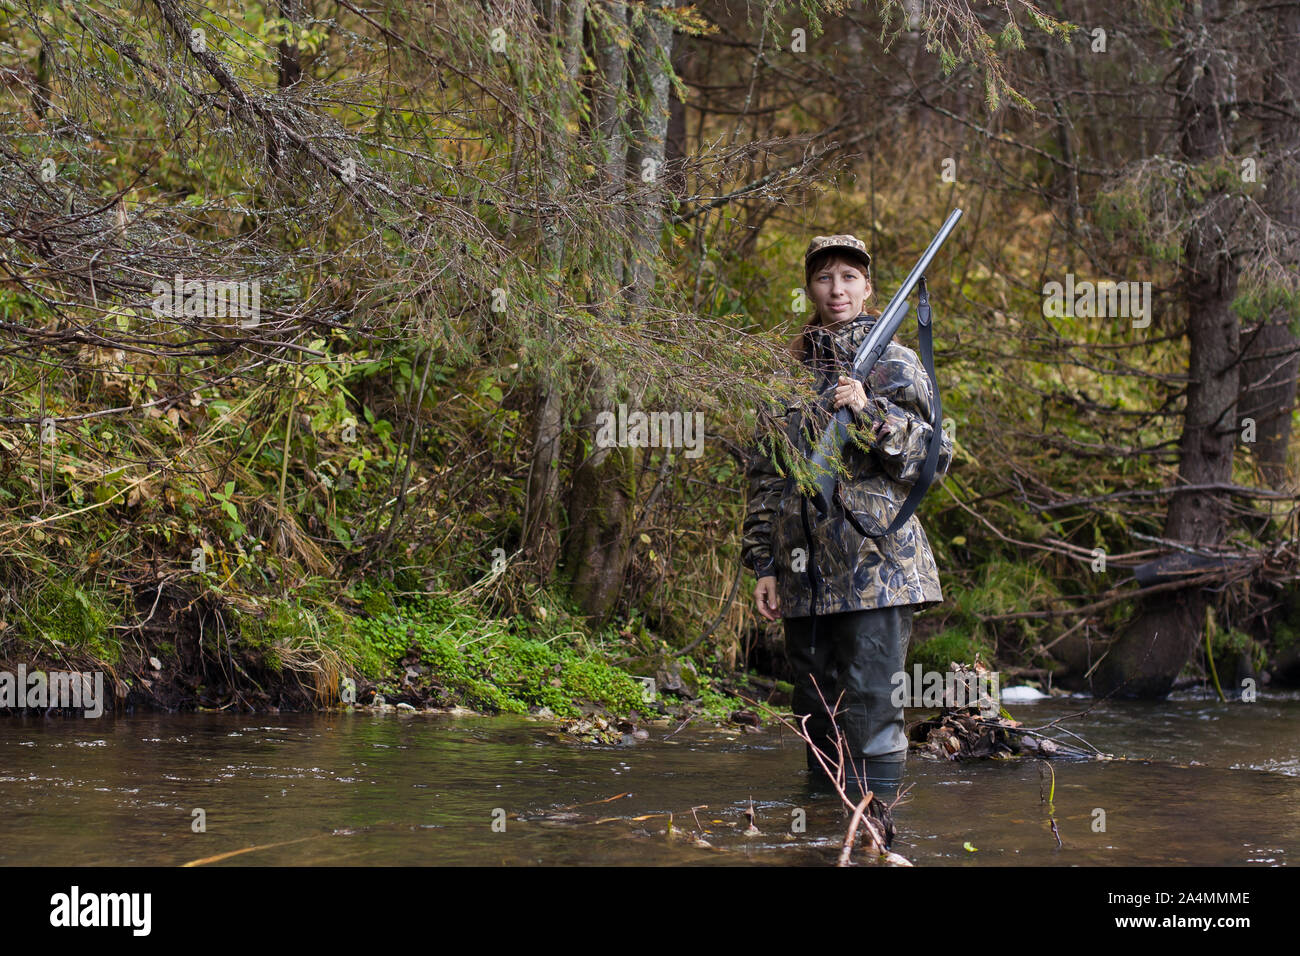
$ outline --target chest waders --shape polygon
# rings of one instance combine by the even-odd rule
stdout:
[[[885,798],[892,798],[901,782],[907,751],[902,708],[892,707],[893,675],[903,672],[911,628],[912,606],[885,607],[833,615],[835,625],[826,637],[836,643],[838,673],[835,682],[848,700],[845,715],[847,741],[853,768],[846,768],[846,783],[850,794],[866,784]],[[882,539],[898,531],[912,516],[935,476],[942,437],[941,400],[934,368],[931,309],[924,276],[918,282],[919,300],[917,313],[922,362],[931,384],[933,400],[932,433],[925,463],[894,520],[884,531],[869,531],[866,525],[876,523],[871,517],[859,515],[845,505],[837,481],[833,497],[848,523],[864,538]],[[801,495],[801,521],[808,549],[808,575],[811,595],[808,663],[813,676],[826,678],[826,671],[818,667],[816,647],[822,624],[817,611],[823,584],[817,564],[816,542],[808,516],[809,495]],[[815,778],[824,774],[809,746],[808,765]],[[823,697],[834,690],[817,683]],[[871,755],[863,752],[883,747],[890,748]],[[806,699],[815,711],[813,694]],[[834,707],[834,702],[828,699],[825,706]]]
[[[870,531],[864,525],[874,523],[873,519],[860,516],[844,504],[837,480],[833,496],[846,519],[856,532],[866,538],[882,538],[894,534],[911,518],[935,477],[942,438],[942,405],[934,364],[932,333],[932,313],[926,281],[923,275],[917,282],[918,297],[917,320],[922,363],[930,382],[933,399],[933,410],[930,422],[932,433],[923,467],[895,518],[884,531]],[[816,564],[815,544],[807,513],[810,497],[801,494],[801,520],[808,548],[808,569],[811,592],[810,615],[813,619],[811,643],[814,654],[818,632],[817,612],[821,583]],[[827,385],[817,390],[822,392],[834,376],[828,374]]]

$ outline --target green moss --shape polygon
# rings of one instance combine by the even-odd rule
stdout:
[[[274,599],[265,602],[262,613],[237,613],[240,639],[245,648],[260,654],[263,666],[278,674],[287,669],[312,675],[316,680],[319,695],[328,701],[337,688],[339,675],[344,669],[358,669],[362,654],[352,619],[337,607],[306,586],[294,599]]]
[[[397,613],[385,613],[357,623],[358,630],[374,659],[391,668],[412,650],[416,650],[436,681],[459,703],[476,709],[510,713],[527,713],[533,707],[546,707],[560,716],[578,716],[582,702],[599,706],[614,714],[627,714],[642,705],[641,685],[629,675],[598,656],[585,656],[555,640],[537,640],[538,627],[520,618],[502,622],[485,622],[468,608],[459,608],[443,597],[434,596],[402,606]]]
[[[947,672],[952,661],[971,665],[977,652],[985,662],[991,662],[993,657],[992,648],[965,628],[949,628],[924,642],[910,646],[906,667],[910,670],[917,663],[926,671]]]
[[[276,645],[298,631],[300,626],[300,619],[296,607],[281,601],[270,602],[265,614],[260,616],[252,613],[236,613],[241,643],[248,649],[259,653],[265,666],[274,672],[282,672],[283,662]]]
[[[369,616],[377,616],[387,613],[393,613],[398,609],[391,593],[377,584],[368,583],[358,588],[356,595],[361,602],[363,612]]]
[[[577,698],[599,703],[614,713],[625,713],[636,710],[642,706],[643,696],[642,685],[624,672],[602,661],[590,659],[575,662],[563,668],[562,675],[566,689]]]
[[[1228,672],[1227,676],[1231,678],[1231,672],[1239,655],[1247,654],[1251,661],[1253,669],[1258,672],[1264,668],[1267,662],[1267,653],[1264,647],[1243,631],[1234,629],[1215,633],[1211,641],[1211,646],[1216,668],[1220,674],[1220,680],[1225,679],[1224,670]]]
[[[121,657],[121,643],[110,627],[120,619],[120,607],[101,592],[81,586],[71,579],[65,578],[47,583],[27,608],[27,618],[21,626],[22,635],[35,643],[43,640],[54,643],[65,652],[82,653],[109,664],[118,663]]]

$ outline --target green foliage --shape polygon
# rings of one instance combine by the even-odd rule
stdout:
[[[731,713],[746,706],[744,701],[718,691],[705,679],[701,683],[699,700],[693,705],[699,713],[709,719],[717,721],[724,721],[728,719]]]
[[[1221,679],[1231,679],[1232,669],[1238,656],[1245,654],[1250,660],[1253,669],[1257,672],[1263,669],[1267,662],[1267,652],[1263,645],[1256,641],[1249,634],[1237,629],[1232,629],[1225,631],[1216,631],[1211,642],[1211,648]]]
[[[954,601],[959,613],[972,623],[984,616],[1040,607],[1061,593],[1050,575],[1037,565],[1025,562],[991,561],[983,567],[973,587],[958,589]]]
[[[485,623],[478,609],[456,603],[446,596],[430,595],[356,622],[357,629],[367,649],[362,666],[372,677],[390,671],[412,652],[417,655],[455,704],[496,712],[527,713],[531,708],[546,707],[558,716],[579,716],[581,703],[601,706],[613,714],[622,715],[643,708],[641,685],[598,653],[586,654],[558,642],[559,633],[546,636],[546,627],[517,618]]]
[[[1294,333],[1300,336],[1300,291],[1291,286],[1280,283],[1270,283],[1263,286],[1240,290],[1232,305],[1233,311],[1246,323],[1257,323],[1271,321],[1278,314],[1288,317],[1292,320],[1292,328]]]
[[[1009,20],[1003,30],[999,37],[999,43],[1004,49],[1019,50],[1023,50],[1025,46],[1021,32],[1013,20]]]
[[[1107,240],[1131,243],[1152,262],[1176,266],[1182,261],[1186,228],[1190,220],[1188,197],[1189,186],[1194,193],[1203,187],[1204,175],[1175,160],[1155,160],[1097,192],[1092,205],[1094,218]]]
[[[102,591],[80,585],[72,577],[61,576],[46,583],[25,606],[26,616],[19,618],[18,635],[38,646],[43,642],[53,643],[63,654],[84,654],[109,664],[116,664],[121,659],[121,641],[110,627],[120,619],[120,605]]]
[[[1098,196],[1093,208],[1093,220],[1107,240],[1112,241],[1122,236],[1144,231],[1148,222],[1148,218],[1135,192],[1131,190],[1123,191],[1115,189],[1110,192]]]
[[[491,709],[569,712],[579,700],[627,710],[641,689],[605,662],[623,639],[617,629],[594,636],[556,612],[546,624],[517,617],[523,575],[501,578],[501,611],[439,598],[407,602],[401,593],[465,589],[486,571],[493,547],[517,548],[529,472],[531,396],[539,385],[564,393],[566,461],[586,458],[578,366],[599,356],[627,382],[647,370],[668,403],[704,407],[713,437],[738,445],[749,437],[738,410],[772,398],[777,378],[730,334],[736,329],[777,344],[811,316],[793,311],[808,233],[851,229],[873,245],[879,306],[907,268],[936,209],[909,184],[908,136],[879,138],[869,161],[805,181],[784,173],[748,199],[797,201],[814,219],[771,217],[742,240],[690,216],[665,228],[670,242],[646,320],[603,291],[624,285],[624,207],[590,201],[605,143],[584,144],[587,97],[558,78],[556,48],[543,31],[513,32],[507,57],[486,47],[490,25],[453,4],[413,66],[386,31],[351,10],[294,24],[265,0],[195,12],[232,80],[314,147],[292,149],[290,168],[270,169],[266,137],[174,84],[176,63],[199,68],[155,17],[136,18],[123,4],[95,5],[96,36],[70,17],[70,4],[8,5],[3,37],[19,76],[46,50],[56,115],[80,133],[59,138],[38,121],[12,126],[11,159],[20,167],[54,150],[60,176],[16,205],[55,229],[122,190],[131,221],[163,231],[153,238],[131,227],[120,248],[218,249],[213,267],[264,271],[263,296],[279,316],[311,317],[275,328],[276,347],[195,353],[189,325],[173,327],[122,301],[118,255],[95,259],[90,292],[82,280],[33,292],[0,287],[0,317],[36,344],[0,357],[0,378],[13,425],[0,426],[0,499],[15,522],[35,500],[52,523],[21,534],[15,563],[102,556],[93,580],[137,581],[146,566],[232,609],[243,643],[274,671],[316,673],[327,688],[339,666],[387,681],[413,648],[457,701]],[[1169,461],[1113,448],[1155,449],[1177,437],[1176,403],[1187,362],[1174,325],[1169,342],[1133,351],[1133,328],[1082,319],[1043,322],[1037,276],[1063,271],[1068,254],[1170,290],[1191,217],[1212,193],[1252,193],[1227,156],[1194,166],[1139,153],[1077,111],[1077,166],[1136,170],[1098,195],[1083,174],[1077,235],[1057,244],[1041,207],[1016,201],[967,221],[982,234],[934,267],[939,342],[986,341],[997,348],[954,349],[940,360],[946,414],[958,422],[956,496],[1008,537],[1118,548],[1130,530],[1160,531],[1124,506],[1034,512],[1026,500],[1165,485]],[[669,654],[725,613],[711,640],[719,655],[747,627],[746,590],[724,607],[735,570],[745,468],[717,443],[696,463],[678,456],[652,508],[646,488],[663,457],[621,472],[622,490],[647,510],[625,596],[642,651]],[[946,575],[948,630],[912,650],[931,663],[1034,648],[1050,621],[986,622],[986,617],[1041,605],[1095,585],[1085,562],[1038,567],[935,490],[926,502],[926,526]],[[979,21],[924,18],[919,27],[946,74],[967,62],[984,82],[985,106],[1028,105],[989,57],[1027,48],[1024,31],[1067,41],[1074,29],[1029,5],[988,35]],[[117,654],[113,601],[87,574],[24,591],[21,574],[5,584],[25,598],[13,630],[110,658]],[[1065,168],[990,143],[962,155],[961,191],[1004,174],[1059,186]],[[755,178],[732,113],[700,128],[701,143],[722,135],[722,192]],[[1256,289],[1243,279],[1236,312],[1249,321],[1282,311],[1300,321],[1300,296],[1283,283]],[[820,124],[827,102],[819,91],[793,105],[753,104],[774,137]],[[800,0],[761,9],[768,39],[846,8],[845,1]],[[15,275],[52,276],[28,232],[16,231],[5,251]],[[308,84],[293,97],[276,88],[278,43],[300,52]],[[354,157],[379,189],[343,188],[316,154]],[[714,13],[684,6],[649,13],[685,33],[705,32]],[[39,413],[74,418],[45,446],[29,420]],[[702,708],[718,717],[735,705],[701,674]],[[148,79],[104,35],[166,69]],[[1153,88],[1166,63],[1121,65]],[[466,65],[460,74],[426,69],[449,51]],[[399,32],[426,26],[416,8],[392,23]],[[1278,642],[1296,640],[1300,616],[1277,625]],[[360,566],[386,575],[343,591]],[[211,559],[205,576],[188,570],[194,547]],[[542,197],[555,200],[540,234],[533,216]],[[1159,0],[1151,17],[1177,19],[1175,0]],[[591,26],[610,26],[609,11],[589,4]],[[806,490],[811,479],[803,460],[786,464]],[[1112,626],[1132,613],[1126,601],[1107,610]],[[74,184],[77,216],[56,214]],[[880,10],[885,26],[906,9],[888,1]],[[688,289],[686,309],[661,289]],[[611,41],[632,50],[624,23]],[[429,227],[451,210],[455,229]],[[736,402],[742,380],[757,400]],[[127,338],[133,349],[94,348]],[[1050,130],[1034,141],[1056,150]]]
[[[992,648],[982,640],[973,635],[966,626],[958,626],[946,630],[923,642],[911,644],[906,664],[909,670],[916,664],[920,664],[925,671],[947,672],[952,661],[968,665],[972,664],[977,653],[986,662],[991,662],[993,655]]]

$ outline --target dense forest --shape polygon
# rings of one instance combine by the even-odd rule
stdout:
[[[739,553],[747,461],[771,403],[813,383],[784,350],[807,319],[802,253],[813,234],[854,233],[871,249],[882,306],[952,208],[965,216],[929,272],[939,386],[955,460],[920,508],[947,600],[918,617],[910,659],[939,669],[978,657],[1020,682],[1147,698],[1206,681],[1233,698],[1253,683],[1300,683],[1300,513],[1297,509],[1296,380],[1300,365],[1300,5],[1222,0],[1099,2],[533,0],[194,2],[187,0],[0,0],[0,336],[0,661],[109,672],[118,708],[313,708],[355,701],[576,716],[594,706],[616,716],[647,707],[642,677],[656,677],[657,706],[720,717],[788,692],[779,625],[757,615]],[[699,424],[693,445],[601,439],[618,410],[659,410]]]

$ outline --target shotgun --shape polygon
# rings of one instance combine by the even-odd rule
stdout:
[[[918,311],[918,320],[926,325],[930,320],[928,299],[924,288],[924,273],[962,215],[962,210],[955,209],[940,228],[889,303],[858,350],[853,363],[852,375],[865,385],[872,370],[883,354],[906,315],[909,306],[908,299],[918,282],[922,283],[922,304]],[[819,515],[826,515],[837,479],[833,463],[838,458],[849,436],[848,426],[851,421],[851,412],[847,406],[842,406],[822,434],[810,459],[815,480],[815,491],[811,497]],[[937,440],[939,423],[932,422]]]

